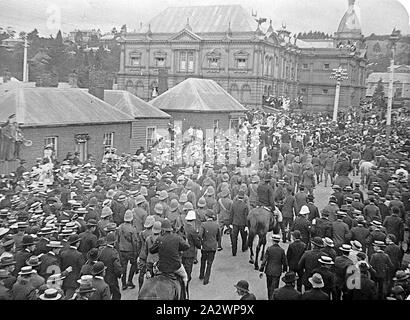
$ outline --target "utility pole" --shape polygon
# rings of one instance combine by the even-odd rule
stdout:
[[[348,79],[347,72],[347,70],[342,68],[340,65],[338,69],[333,69],[332,75],[331,73],[330,79],[336,79],[336,90],[334,103],[333,118],[333,122],[337,122],[338,111],[340,92],[341,84],[343,81]]]
[[[23,69],[23,82],[27,83],[28,81],[28,69],[27,54],[28,44],[27,39],[27,35],[25,35],[24,44],[24,52]]]
[[[393,100],[394,90],[394,72],[395,58],[396,44],[397,42],[400,38],[400,30],[398,30],[394,29],[390,37],[391,46],[392,50],[392,57],[390,63],[390,76],[389,81],[388,100],[386,118],[386,137],[387,141],[389,141],[391,132],[391,117]]]

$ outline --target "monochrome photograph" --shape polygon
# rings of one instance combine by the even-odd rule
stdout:
[[[187,317],[214,315],[248,318],[262,312],[256,301],[375,301],[410,300],[410,0],[88,0],[0,0],[0,300],[134,300],[136,305],[154,301],[150,315]],[[180,304],[167,304],[167,300],[180,300]]]

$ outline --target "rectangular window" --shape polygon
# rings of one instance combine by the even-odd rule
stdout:
[[[188,72],[193,72],[194,70],[194,53],[192,52],[188,52]]]
[[[240,69],[246,69],[247,67],[246,59],[244,58],[238,58],[237,61],[237,68]]]
[[[105,133],[103,137],[103,142],[104,146],[108,146],[112,148],[114,147],[114,132],[110,133]]]
[[[180,51],[179,54],[179,71],[182,72],[194,72],[194,52],[192,51]]]
[[[219,120],[217,119],[216,118],[213,122],[213,126],[214,130],[219,128]]]
[[[140,66],[141,61],[140,57],[131,57],[131,66]]]
[[[239,119],[230,119],[229,128],[229,129],[233,129],[238,130],[239,128]]]
[[[308,64],[304,63],[306,64],[303,64],[302,68],[304,69],[308,69],[309,68]]]
[[[156,58],[156,66],[159,67],[164,67],[165,65],[165,58]]]
[[[181,51],[180,54],[180,71],[186,71],[187,67],[187,52],[183,51]]]
[[[57,157],[58,143],[58,137],[56,136],[52,136],[54,137],[46,137],[44,140],[44,147],[51,146],[52,148],[53,153],[54,157]]]
[[[328,94],[328,89],[323,89],[323,94]]]
[[[154,145],[157,140],[156,135],[156,127],[147,127],[146,132],[146,148],[147,150]]]
[[[330,64],[324,64],[324,69],[328,70],[329,68],[330,70]]]
[[[219,66],[219,58],[209,58],[209,68],[218,68]]]
[[[300,92],[305,94],[307,91],[307,89],[306,88],[302,88],[301,90],[302,91]]]

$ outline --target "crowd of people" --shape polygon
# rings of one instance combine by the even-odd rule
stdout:
[[[249,211],[262,205],[278,218],[278,229],[272,233],[273,245],[266,250],[260,271],[266,275],[268,299],[346,300],[381,299],[406,299],[410,294],[409,270],[404,257],[407,252],[410,204],[409,181],[409,129],[407,116],[398,119],[388,140],[381,119],[371,116],[365,118],[355,113],[344,115],[337,126],[325,115],[287,114],[285,118],[253,111],[241,125],[260,128],[262,162],[254,164],[229,165],[205,162],[187,166],[154,163],[149,152],[139,150],[136,155],[117,154],[114,148],[107,150],[102,162],[98,164],[92,157],[82,164],[77,154],[70,154],[60,163],[51,156],[39,159],[33,168],[26,168],[24,160],[14,173],[2,176],[0,182],[0,299],[25,300],[39,299],[46,300],[72,299],[81,300],[120,300],[123,292],[129,288],[142,287],[145,281],[159,273],[175,273],[181,277],[184,290],[188,288],[194,264],[200,263],[200,277],[204,286],[210,282],[213,261],[217,252],[223,250],[222,239],[228,234],[230,238],[232,255],[236,256],[239,233],[242,241],[242,251],[248,251]],[[334,190],[328,204],[321,211],[315,204],[315,188],[319,184]],[[246,280],[241,280],[235,286],[242,300],[255,299]],[[361,182],[353,183],[352,176],[361,176]],[[289,242],[288,249],[280,247]],[[286,285],[279,288],[281,279]]]

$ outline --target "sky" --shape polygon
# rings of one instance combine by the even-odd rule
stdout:
[[[42,35],[55,34],[60,28],[64,32],[68,32],[77,28],[86,29],[99,28],[103,31],[109,31],[114,25],[118,28],[123,24],[127,24],[129,29],[139,28],[140,23],[145,23],[161,11],[170,6],[210,5],[223,4],[239,4],[247,9],[258,11],[258,15],[273,19],[274,27],[280,27],[282,22],[286,22],[289,30],[297,32],[301,31],[318,30],[328,33],[332,33],[336,31],[339,22],[347,8],[347,0],[154,0],[26,0],[0,0],[0,26],[4,28],[10,25],[18,31],[30,31],[36,27]],[[397,22],[391,17],[385,20],[385,8],[390,8],[389,3],[400,1],[410,13],[410,0],[357,0],[362,9],[359,13],[362,17],[362,28],[365,35],[370,34],[374,29],[377,33],[392,29],[396,23],[402,23],[403,17]],[[379,12],[373,12],[372,4],[377,2],[382,5],[378,6]],[[409,20],[406,33],[410,33]],[[380,26],[382,23],[387,24],[383,30]]]

